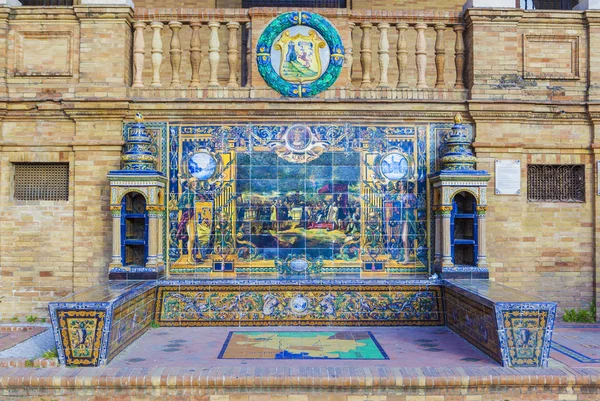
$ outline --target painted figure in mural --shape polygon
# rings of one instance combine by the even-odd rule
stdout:
[[[402,206],[402,213],[401,217],[402,227],[402,241],[404,248],[404,263],[409,263],[409,253],[412,248],[414,236],[416,229],[416,215],[417,199],[414,193],[415,185],[413,182],[408,182],[405,189],[403,182],[399,198]]]
[[[177,230],[176,238],[184,242],[187,241],[187,258],[189,263],[194,263],[194,247],[196,239],[195,215],[195,203],[197,199],[197,189],[198,181],[194,176],[187,181],[187,185],[184,191],[181,195],[178,202],[178,208],[181,213]]]

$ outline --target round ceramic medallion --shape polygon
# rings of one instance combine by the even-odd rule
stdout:
[[[339,34],[329,21],[320,15],[308,12],[289,12],[279,16],[268,25],[258,40],[257,49],[257,62],[259,72],[268,85],[283,95],[290,97],[311,97],[323,91],[333,84],[340,75],[344,59],[344,49]]]
[[[189,172],[191,175],[199,180],[206,180],[210,178],[214,175],[216,171],[217,165],[216,158],[208,152],[203,151],[196,153],[189,159],[188,166]]]
[[[309,302],[307,298],[300,294],[297,294],[291,301],[291,308],[294,313],[299,314],[305,313],[309,306]]]
[[[381,159],[380,166],[380,170],[382,175],[389,180],[393,180],[393,181],[405,179],[409,176],[409,163],[406,157],[398,152],[393,152],[388,154]]]
[[[301,152],[306,150],[309,146],[311,142],[312,135],[308,127],[303,125],[294,125],[288,129],[288,130],[285,134],[286,144],[292,151]]]

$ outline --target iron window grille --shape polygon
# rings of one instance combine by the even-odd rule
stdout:
[[[527,171],[528,178],[527,187],[527,192],[528,200],[532,202],[565,202],[578,203],[585,202],[585,170],[584,165],[552,165],[530,164]]]
[[[14,163],[14,200],[33,201],[47,200],[50,201],[67,201],[69,193],[69,163]]]

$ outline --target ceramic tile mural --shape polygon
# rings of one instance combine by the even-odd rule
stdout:
[[[258,273],[299,274],[358,273],[362,270],[393,273],[427,273],[429,264],[429,230],[427,174],[434,169],[440,132],[448,128],[444,125],[366,126],[317,124],[211,125],[187,125],[171,123],[169,127],[167,172],[169,179],[167,238],[169,274],[220,273]]]
[[[162,326],[226,326],[230,325],[253,326],[292,325],[314,326],[331,325],[353,326],[362,325],[384,326],[405,325],[444,325],[440,286],[415,286],[407,285],[394,287],[393,292],[389,286],[381,285],[336,285],[326,286],[304,285],[300,287],[292,285],[256,285],[249,287],[230,285],[203,285],[159,286],[158,291],[158,301],[156,305],[156,320]]]

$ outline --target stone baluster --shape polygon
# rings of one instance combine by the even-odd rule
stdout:
[[[172,35],[170,45],[170,57],[172,72],[171,87],[181,86],[180,74],[181,56],[182,53],[179,32],[182,27],[183,23],[176,21],[171,21],[168,25],[172,32]]]
[[[372,53],[371,46],[371,33],[372,23],[362,23],[360,27],[362,31],[361,45],[361,49],[360,51],[361,55],[360,62],[361,60],[362,75],[361,88],[371,88],[371,65],[372,61],[371,54]]]
[[[347,67],[348,79],[348,87],[352,87],[353,59],[353,40],[354,36],[353,32],[355,27],[355,23],[349,22],[350,41],[346,47],[345,62]]]
[[[456,81],[454,87],[456,89],[464,89],[464,85],[463,78],[464,70],[465,52],[463,34],[464,30],[464,26],[460,25],[454,26],[454,30],[456,34],[455,49],[455,59],[456,77]]]
[[[135,34],[134,39],[134,55],[133,59],[134,79],[132,87],[144,88],[143,77],[143,71],[144,65],[145,51],[144,30],[146,26],[146,23],[138,21],[134,23]]]
[[[229,79],[227,85],[229,87],[239,87],[237,80],[237,76],[239,59],[239,55],[237,35],[238,30],[240,27],[240,23],[236,22],[229,22],[226,26],[229,31],[228,52],[229,75]]]
[[[245,27],[247,32],[246,55],[246,87],[251,87],[252,67],[252,37],[251,22],[246,22]]]
[[[191,79],[189,87],[200,87],[200,75],[201,53],[202,52],[201,47],[200,31],[202,24],[198,21],[193,21],[189,23],[192,29],[192,33],[190,43],[190,60],[192,71]]]
[[[215,21],[211,21],[207,24],[210,30],[209,45],[208,53],[209,51],[209,65],[210,69],[208,87],[215,87],[219,86],[218,79],[218,75],[217,75],[220,56],[220,48],[219,50],[220,45],[218,33],[220,23]]]
[[[390,24],[386,23],[379,23],[377,26],[380,32],[380,38],[378,50],[379,58],[379,71],[380,75],[378,87],[383,88],[389,87],[388,78],[389,56],[389,50],[388,29],[390,28]]]
[[[445,67],[445,53],[444,32],[446,28],[445,24],[441,23],[437,23],[434,27],[436,33],[435,50],[436,79],[435,88],[443,88],[445,85],[444,77]]]
[[[163,23],[157,21],[153,21],[150,25],[153,31],[152,48],[151,52],[153,77],[152,78],[151,86],[156,87],[160,87],[162,86],[161,82],[160,71],[163,58],[163,47],[161,35],[161,31],[163,28]]]
[[[417,89],[423,89],[427,88],[426,77],[426,68],[427,58],[426,60],[427,49],[425,35],[425,30],[427,29],[427,25],[419,21],[415,26],[415,28],[417,35],[415,46],[416,61],[417,73]]]
[[[398,32],[397,45],[397,62],[399,74],[398,77],[397,88],[408,88],[407,70],[408,56],[408,50],[406,40],[406,32],[408,28],[408,24],[404,23],[399,23],[395,26]]]

